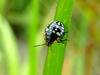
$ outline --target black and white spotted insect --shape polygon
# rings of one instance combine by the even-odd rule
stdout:
[[[63,40],[63,38],[65,34],[64,24],[62,22],[58,21],[54,21],[52,22],[46,27],[45,32],[45,41],[46,43],[45,44],[37,45],[38,46],[45,45],[49,46],[53,44],[55,41],[63,43],[62,42],[66,40]]]
[[[55,41],[62,42],[64,40],[62,40],[64,36],[65,32],[64,26],[62,22],[58,21],[53,21],[53,22],[48,25],[50,26],[47,26],[46,30],[45,28],[45,35],[46,45],[49,46]]]

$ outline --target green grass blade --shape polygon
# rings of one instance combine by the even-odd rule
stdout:
[[[64,60],[65,49],[67,42],[66,44],[66,40],[64,44],[60,43],[56,43],[56,42],[50,47],[48,49],[48,53],[45,64],[44,70],[44,74],[42,75],[61,75],[63,62]],[[73,2],[73,0],[58,0],[58,3],[56,12],[54,20],[60,21],[64,23],[65,27],[65,30],[67,30],[69,26],[71,17]],[[68,37],[66,33],[65,38],[67,38]]]
[[[2,50],[3,48],[2,52],[3,50],[3,56],[5,59],[7,67],[7,71],[8,73],[6,74],[11,75],[19,75],[18,71],[19,73],[19,65],[18,52],[17,44],[16,43],[15,38],[9,25],[7,21],[0,15],[0,41],[2,45]]]
[[[29,75],[37,75],[37,64],[38,60],[37,59],[38,51],[36,47],[32,47],[37,44],[35,44],[36,42],[36,40],[37,36],[36,38],[37,34],[38,30],[37,32],[38,28],[39,18],[39,0],[32,0],[32,1],[29,7],[29,8],[28,12],[29,11],[28,15],[29,13],[28,18],[28,24],[29,22],[28,29],[28,40],[29,54]]]
[[[77,32],[76,37],[77,42],[76,45],[78,46],[76,46],[78,50],[79,54],[77,56],[75,62],[76,62],[75,66],[76,64],[76,75],[84,75],[85,73],[85,50],[87,45],[88,35],[88,21],[89,21],[86,15],[82,14],[82,19],[80,23],[79,31]]]
[[[71,15],[72,12],[73,0],[58,0],[59,2],[58,3],[57,10],[55,16],[55,20],[58,20],[62,22],[67,26],[69,25],[71,16],[72,14]]]
[[[0,13],[3,13],[4,7],[6,0],[0,0]]]

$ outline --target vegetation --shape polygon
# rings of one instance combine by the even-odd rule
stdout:
[[[70,0],[0,0],[0,75],[100,75],[99,71],[100,67],[99,55],[100,55],[100,26],[99,17],[100,19],[100,8],[99,10],[100,5],[100,1],[98,0],[94,0],[90,1],[86,0],[76,0],[78,1]],[[55,42],[49,47],[48,47],[44,45],[36,47],[33,46],[38,45],[45,44],[45,40],[44,31],[48,24],[55,20],[60,21],[64,23],[65,31],[69,32],[65,34],[64,39],[69,39],[66,41],[64,41],[64,44]]]

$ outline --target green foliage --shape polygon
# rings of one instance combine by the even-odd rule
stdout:
[[[0,13],[3,13],[4,6],[6,1],[4,0],[0,0]]]
[[[29,53],[29,75],[37,75],[37,65],[38,63],[37,64],[38,60],[37,62],[38,57],[37,59],[38,51],[35,47],[32,46],[36,45],[35,42],[37,41],[35,41],[37,37],[36,38],[38,29],[36,28],[38,28],[39,20],[39,0],[32,0],[31,4],[30,4],[29,8],[30,8],[32,9],[28,10],[30,13],[29,17],[28,18],[28,25],[29,23],[28,28],[28,39],[27,37],[28,41]]]
[[[2,52],[3,55],[1,56],[5,59],[6,63],[5,65],[7,65],[8,75],[18,75],[19,73],[19,63],[18,54],[18,50],[15,37],[7,21],[6,22],[6,18],[5,20],[0,14],[0,43],[1,47],[0,45],[1,48],[0,48]]]
[[[43,75],[61,75],[63,62],[64,60],[65,48],[67,43],[65,43],[68,41],[64,41],[66,42],[63,44],[61,43],[55,43],[50,47],[49,47],[47,56],[45,64],[44,71]],[[71,14],[72,12],[73,0],[58,0],[58,2],[55,16],[54,20],[60,21],[64,23],[65,29],[67,31],[68,31],[69,23],[70,25]],[[64,39],[68,37],[68,36],[66,33]]]
[[[82,16],[81,21],[79,26],[79,30],[76,34],[76,38],[75,36],[76,40],[75,38],[76,42],[76,49],[78,50],[79,54],[80,55],[76,56],[75,60],[76,59],[75,61],[77,63],[75,64],[77,69],[76,70],[76,75],[85,75],[85,66],[84,68],[85,64],[85,47],[86,47],[88,43],[87,44],[88,36],[88,21],[87,16],[86,16],[82,14]],[[78,42],[77,43],[77,41],[78,41]]]
[[[65,69],[66,69],[71,72],[67,74],[70,75],[86,75],[85,68],[87,68],[87,62],[89,61],[88,66],[89,64],[89,68],[91,67],[90,63],[92,58],[92,54],[90,54],[93,49],[96,51],[97,49],[99,50],[100,37],[99,35],[100,31],[99,18],[99,3],[98,1],[94,1],[89,3],[89,1],[77,0],[79,1],[69,0],[0,0],[0,75],[40,75],[42,70],[43,65],[44,66],[43,71],[43,75],[61,75],[62,71],[63,62],[68,65]],[[64,44],[55,42],[49,47],[44,46],[34,47],[32,46],[44,44],[45,43],[43,38],[45,37],[43,34],[47,25],[53,20],[61,21],[63,24],[64,22],[65,32],[69,31],[65,35],[63,39],[67,39],[70,41],[64,41]],[[45,65],[42,63],[44,63],[45,55],[46,51],[48,51],[46,56]],[[73,16],[71,19],[72,13],[72,8],[74,8]],[[65,50],[67,50],[66,53],[65,62],[64,62]],[[74,1],[76,4],[73,6]],[[88,37],[90,38],[88,41]],[[19,44],[18,46],[16,45]],[[96,48],[93,47],[95,46]],[[86,61],[86,66],[85,64]]]

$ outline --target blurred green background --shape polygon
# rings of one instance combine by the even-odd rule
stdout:
[[[44,30],[49,23],[54,20],[53,19],[56,11],[57,1],[59,0],[0,0],[0,75],[43,75],[42,73],[43,71],[45,60],[47,53],[47,47],[45,46],[33,47],[34,45],[38,45],[43,43],[45,42],[44,37]],[[69,27],[68,46],[66,47],[66,51],[63,64],[62,75],[100,75],[100,59],[99,61],[100,53],[100,0],[74,0],[73,10],[72,13],[71,22]]]

